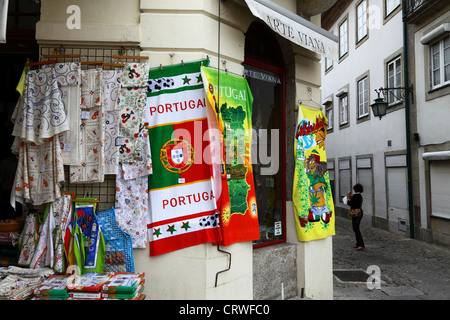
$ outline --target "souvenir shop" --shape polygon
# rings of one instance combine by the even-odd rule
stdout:
[[[0,271],[0,299],[141,299],[274,299],[306,292],[309,297],[329,296],[331,272],[331,237],[334,233],[334,211],[324,149],[327,121],[320,108],[301,106],[317,104],[320,96],[317,64],[322,48],[307,48],[290,42],[257,11],[260,2],[270,3],[269,14],[298,18],[270,1],[218,1],[214,6],[181,8],[190,14],[178,14],[143,0],[136,7],[115,1],[121,11],[95,20],[86,14],[81,31],[65,28],[67,15],[59,12],[60,7],[42,3],[36,38],[39,44],[39,58],[24,64],[20,80],[14,85],[19,98],[11,114],[13,144],[9,147],[17,160],[9,203],[23,215],[0,222],[0,235],[5,242]],[[213,38],[219,36],[219,44],[192,38],[188,45],[183,38],[184,31],[161,40],[142,36],[176,15],[178,28],[190,19],[191,15],[214,27],[207,30]],[[127,28],[127,44],[123,45],[123,33],[107,33],[108,28],[120,27]],[[130,22],[136,8],[141,15],[135,30]],[[326,276],[314,277],[316,271]],[[200,31],[201,22],[193,26]]]

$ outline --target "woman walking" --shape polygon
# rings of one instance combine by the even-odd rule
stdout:
[[[352,226],[355,233],[356,239],[356,243],[354,247],[358,250],[364,249],[364,243],[362,235],[360,231],[360,223],[363,216],[363,212],[362,207],[363,198],[361,194],[363,191],[363,187],[360,183],[353,185],[354,195],[350,191],[343,199],[344,204],[350,205],[350,210],[359,209],[359,214],[352,216]]]

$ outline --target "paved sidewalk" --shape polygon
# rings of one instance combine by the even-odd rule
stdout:
[[[333,238],[333,270],[348,270],[352,271],[361,270],[370,274],[374,271],[368,271],[369,266],[379,267],[381,278],[380,288],[369,289],[367,283],[360,280],[349,282],[334,276],[334,300],[350,300],[354,299],[369,300],[450,300],[450,248],[434,245],[421,241],[411,239],[407,237],[361,224],[361,230],[366,246],[364,250],[358,251],[352,248],[355,242],[355,238],[350,219],[336,217],[336,234]]]

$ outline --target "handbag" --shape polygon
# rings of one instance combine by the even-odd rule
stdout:
[[[350,216],[353,218],[357,218],[361,216],[361,209],[359,208],[355,208],[357,209],[350,209]]]

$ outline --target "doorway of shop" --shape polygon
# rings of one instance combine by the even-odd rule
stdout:
[[[286,201],[285,134],[285,109],[286,93],[284,64],[281,50],[276,38],[268,28],[259,22],[254,22],[246,33],[245,52],[245,74],[253,96],[252,125],[253,129],[252,144],[252,159],[255,190],[257,202],[260,232],[260,239],[254,242],[254,248],[286,242],[286,214],[285,205]]]

